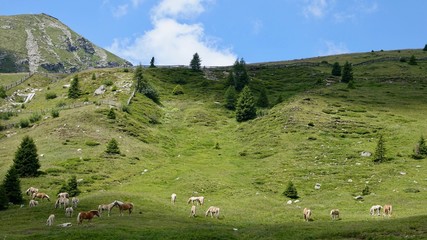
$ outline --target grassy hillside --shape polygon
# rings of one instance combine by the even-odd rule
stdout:
[[[132,71],[113,69],[86,71],[57,80],[45,75],[35,75],[24,84],[8,91],[9,96],[18,89],[39,88],[32,101],[22,106],[8,107],[9,111],[18,112],[2,122],[5,126],[40,113],[41,119],[28,128],[13,128],[2,131],[0,154],[0,177],[4,177],[12,162],[14,154],[23,136],[28,135],[35,139],[44,176],[20,179],[23,191],[32,185],[54,197],[62,184],[72,176],[77,176],[82,193],[77,211],[93,209],[117,199],[135,203],[135,210],[131,215],[119,216],[117,208],[113,209],[111,217],[103,216],[81,226],[76,225],[75,214],[72,219],[66,217],[63,209],[55,209],[52,202],[41,202],[36,208],[13,206],[0,213],[0,221],[13,223],[14,229],[7,224],[0,225],[0,234],[5,238],[53,238],[146,239],[258,239],[424,239],[427,235],[424,205],[427,187],[426,160],[416,160],[411,157],[414,148],[421,135],[427,136],[425,116],[427,109],[426,73],[427,61],[423,60],[424,52],[417,50],[408,50],[325,57],[291,62],[249,65],[250,86],[256,96],[262,86],[266,87],[271,103],[281,95],[284,101],[268,109],[260,109],[258,118],[244,123],[237,123],[232,112],[223,107],[227,69],[209,69],[209,80],[201,73],[195,73],[188,69],[172,68],[144,69],[144,77],[160,92],[161,104],[156,104],[141,94],[136,94],[129,106],[124,106],[131,93]],[[351,89],[330,76],[331,64],[337,60],[342,64],[347,60],[354,63],[355,88]],[[361,151],[374,152],[380,133],[384,136],[389,162],[374,164],[371,157],[361,157]],[[394,210],[391,218],[368,215],[371,205],[392,203]],[[77,100],[68,100],[66,86],[77,74],[83,95]],[[205,205],[197,208],[197,218],[189,218],[190,206],[186,202],[189,196],[205,195]],[[282,195],[289,181],[293,182],[298,191],[299,201],[287,204],[289,199]],[[106,144],[112,137],[118,141],[121,154],[117,156],[104,155]],[[67,228],[45,226],[45,222],[50,213],[56,214],[56,224],[71,222],[74,226]],[[211,205],[221,207],[220,219],[204,218],[204,212]],[[307,222],[302,221],[302,210],[305,206],[313,210],[313,221]],[[329,211],[333,208],[340,208],[342,218],[338,221],[330,221]],[[418,65],[412,66],[398,57],[414,55],[418,57]],[[93,92],[102,84],[108,85],[104,95],[93,96]],[[362,200],[354,200],[367,185],[371,193]],[[184,95],[173,95],[172,91],[178,83],[184,88]],[[50,116],[50,109],[61,109],[58,119]],[[116,119],[107,119],[109,108],[115,108]],[[178,194],[177,204],[172,205],[169,198],[172,193]],[[55,93],[57,97],[47,100],[46,93]],[[322,185],[317,191],[314,187],[316,182]]]

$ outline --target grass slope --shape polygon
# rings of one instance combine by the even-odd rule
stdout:
[[[324,62],[352,59],[350,54],[342,58],[337,57],[309,60],[319,64],[288,66],[277,64],[248,66],[252,78],[251,87],[256,95],[261,85],[267,88],[271,102],[281,94],[284,101],[268,110],[264,109],[257,119],[243,123],[237,123],[232,112],[226,110],[222,105],[227,75],[222,69],[209,70],[219,80],[207,80],[200,74],[187,69],[145,69],[144,77],[157,88],[161,97],[161,105],[156,105],[140,94],[136,95],[126,113],[120,109],[132,92],[127,83],[132,80],[132,73],[116,69],[97,70],[78,73],[83,95],[77,102],[66,98],[67,89],[62,88],[74,76],[70,76],[53,83],[40,79],[28,80],[28,85],[43,89],[21,112],[7,121],[15,122],[37,111],[44,117],[50,114],[42,109],[79,104],[84,101],[91,103],[80,107],[60,110],[60,118],[44,118],[29,128],[8,130],[9,137],[0,138],[0,176],[4,176],[12,162],[14,153],[24,135],[29,135],[35,139],[44,175],[37,178],[21,179],[22,190],[34,185],[54,197],[62,184],[74,174],[80,181],[79,187],[82,191],[77,211],[97,208],[98,204],[111,202],[116,199],[134,202],[135,209],[131,216],[119,216],[117,209],[113,209],[111,218],[105,215],[89,224],[77,226],[74,218],[67,218],[62,209],[54,209],[52,202],[42,202],[35,208],[11,206],[9,210],[0,212],[0,221],[13,223],[14,229],[6,224],[0,225],[1,236],[12,239],[41,237],[45,239],[69,238],[136,239],[204,239],[402,239],[424,239],[427,235],[424,206],[426,195],[426,161],[411,159],[412,150],[421,135],[426,135],[426,62],[420,60],[415,67],[399,61],[380,61],[354,67],[356,89],[351,89],[336,81],[326,87],[325,79],[329,80],[330,66]],[[374,165],[372,158],[359,156],[362,151],[374,152],[379,134],[384,134],[389,162]],[[392,203],[395,210],[391,218],[369,216],[370,205]],[[189,218],[190,205],[185,202],[192,195],[205,195],[205,205],[197,208],[197,218]],[[298,190],[299,202],[287,204],[288,199],[281,194],[291,180]],[[110,138],[118,140],[122,154],[118,156],[107,156],[103,153]],[[56,215],[56,223],[71,222],[75,225],[69,228],[47,227],[45,222],[50,212]],[[204,211],[211,205],[221,207],[221,216],[219,220],[204,217]],[[102,96],[93,96],[93,90],[110,80],[114,82]],[[302,210],[305,206],[313,210],[313,222],[302,222]],[[341,210],[341,220],[332,222],[328,213],[333,207]],[[353,200],[367,185],[372,192],[361,201]],[[355,59],[362,58],[368,62],[379,57],[371,53],[353,55]],[[384,56],[415,53],[421,56],[424,52],[411,50],[413,52],[383,52]],[[184,89],[184,95],[173,95],[172,90],[179,83]],[[116,108],[116,120],[107,119],[109,107]],[[47,101],[43,95],[48,91],[55,92],[58,97]],[[173,206],[168,199],[173,192],[178,195],[177,203]],[[315,183],[321,183],[321,189],[314,190]],[[94,72],[97,79],[91,80]]]

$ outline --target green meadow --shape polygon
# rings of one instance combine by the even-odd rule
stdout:
[[[20,178],[25,206],[12,205],[0,214],[0,238],[11,239],[223,239],[427,239],[426,209],[427,171],[426,159],[412,159],[413,149],[421,136],[427,137],[427,53],[420,50],[402,50],[341,55],[293,61],[247,65],[251,89],[256,99],[261,88],[265,86],[272,107],[258,110],[257,119],[241,123],[236,122],[234,113],[223,106],[229,68],[212,68],[199,73],[186,68],[145,68],[144,77],[160,93],[160,105],[137,93],[128,106],[127,102],[132,92],[133,69],[92,69],[57,79],[47,75],[35,75],[23,84],[7,91],[8,96],[18,89],[39,88],[31,102],[7,108],[12,114],[8,119],[2,119],[0,125],[16,124],[35,115],[41,116],[27,128],[14,127],[1,130],[0,145],[0,176],[2,180],[13,161],[14,155],[23,137],[27,135],[33,138],[37,146],[42,175],[36,178]],[[59,188],[74,175],[79,180],[80,202],[72,218],[66,217],[64,209],[55,209],[54,204]],[[120,216],[118,208],[113,208],[110,218],[106,214],[77,226],[76,212],[91,210],[115,200],[131,202],[136,206],[131,215]],[[343,65],[345,61],[352,62],[355,84],[353,89],[331,76],[331,65],[336,61]],[[374,153],[380,135],[384,136],[387,161],[376,165],[371,157],[360,156],[363,151]],[[52,201],[40,200],[38,206],[29,209],[26,191],[31,185],[50,195]],[[66,87],[75,76],[79,78],[82,95],[78,100],[68,99]],[[391,217],[369,215],[370,206],[393,204],[393,213]],[[205,196],[205,204],[197,207],[195,218],[190,217],[190,205],[186,200],[192,196]],[[290,180],[296,186],[299,198],[291,202],[282,194]],[[105,155],[106,145],[113,138],[117,140],[121,155]],[[219,219],[204,216],[209,205],[221,208]],[[304,222],[302,211],[309,207],[313,213],[311,222]],[[397,58],[415,56],[419,63],[413,66]],[[334,208],[340,209],[340,219],[334,222],[328,214]],[[56,217],[54,226],[46,227],[46,220],[52,212]],[[106,93],[95,96],[94,92],[102,84],[106,85]],[[173,95],[172,91],[179,83],[185,94]],[[355,199],[367,187],[371,191],[360,200]],[[110,108],[114,108],[116,119],[106,117]],[[177,202],[173,205],[169,199],[172,193],[177,193]],[[59,118],[51,117],[52,108],[59,110]],[[73,226],[63,228],[56,225],[70,221]],[[279,95],[284,101],[274,105]],[[57,97],[48,99],[47,92]],[[317,182],[321,189],[314,189]]]

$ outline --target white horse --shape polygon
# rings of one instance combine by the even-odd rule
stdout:
[[[69,194],[66,192],[62,192],[57,195],[59,199],[60,198],[69,198]]]
[[[375,205],[371,207],[370,210],[370,215],[375,215],[377,212],[377,216],[380,216],[380,214],[382,207],[381,205]]]
[[[55,216],[54,214],[51,214],[48,218],[46,222],[46,225],[51,226],[52,226],[54,222]]]
[[[196,202],[197,204],[197,202],[201,205],[203,205],[204,201],[204,197],[203,196],[195,197],[193,197],[193,196],[189,198],[187,202],[189,205],[190,201],[194,206],[194,202]]]
[[[72,217],[73,211],[74,211],[72,206],[68,207],[65,209],[65,215],[71,217]]]
[[[79,199],[77,197],[73,197],[71,201],[72,201],[72,206],[75,208],[77,208],[78,202],[79,204]]]
[[[206,212],[205,215],[205,217],[209,215],[210,213],[211,217],[215,216],[218,220],[220,212],[220,208],[212,206],[210,206]]]
[[[103,211],[108,211],[108,216],[110,216],[111,209],[115,206],[113,201],[112,203],[108,204],[102,204],[98,206],[98,211],[101,215]]]
[[[30,200],[29,203],[29,207],[34,207],[38,205],[38,201],[34,200]]]
[[[303,217],[305,221],[310,221],[312,213],[310,209],[306,208],[304,208],[303,213]]]
[[[33,187],[31,187],[26,190],[26,194],[30,196],[33,196],[33,194],[38,192],[38,189]]]
[[[390,217],[392,213],[392,205],[386,204],[388,205],[384,205],[384,216],[386,216]]]
[[[339,209],[332,209],[330,213],[330,215],[333,221],[335,219],[339,219]]]
[[[190,212],[190,217],[195,217],[196,215],[196,206],[194,205],[192,205]]]
[[[61,206],[65,209],[68,205],[69,207],[69,198],[65,198],[61,197],[57,199],[55,203],[55,208],[59,208],[57,207]]]
[[[171,197],[171,201],[174,205],[175,204],[177,195],[174,193],[172,193]]]

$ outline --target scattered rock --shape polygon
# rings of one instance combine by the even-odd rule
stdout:
[[[105,85],[101,85],[98,89],[96,89],[94,93],[95,97],[97,95],[101,95],[105,93],[106,89]]]
[[[287,203],[288,204],[292,204],[292,200],[288,200]]]

